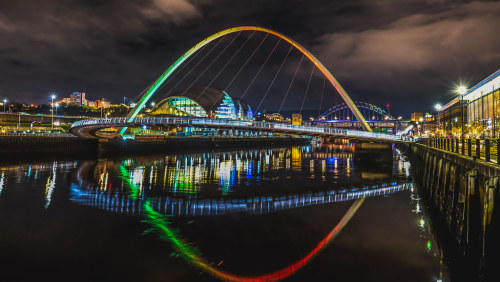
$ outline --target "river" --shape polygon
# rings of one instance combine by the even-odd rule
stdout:
[[[366,164],[355,160],[353,144],[203,152],[181,152],[177,154],[137,156],[94,160],[41,160],[0,161],[0,266],[3,281],[30,281],[34,280],[73,281],[208,281],[231,280],[344,281],[447,281],[447,273],[420,200],[409,177],[409,162],[394,148],[392,162]]]

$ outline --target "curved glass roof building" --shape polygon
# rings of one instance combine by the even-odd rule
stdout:
[[[253,113],[251,107],[245,102],[239,99],[231,97],[228,93],[212,87],[202,86],[197,86],[174,94],[160,101],[151,111],[151,115],[173,115],[184,116],[217,118],[239,120],[253,120]]]

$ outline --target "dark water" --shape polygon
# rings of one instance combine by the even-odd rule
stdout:
[[[93,161],[29,161],[13,164],[6,161],[0,167],[0,281],[30,281],[34,280],[71,281],[215,281],[237,275],[257,279],[276,278],[289,272],[288,281],[440,281],[447,281],[439,250],[431,233],[419,199],[407,177],[409,165],[395,150],[393,163],[367,165],[353,160],[352,146],[331,145],[326,147],[301,147],[151,156]],[[328,244],[320,244],[339,222],[348,222]],[[349,222],[342,220],[353,203],[358,203],[367,196]],[[280,269],[284,271],[267,276]],[[307,256],[315,249],[314,256]]]

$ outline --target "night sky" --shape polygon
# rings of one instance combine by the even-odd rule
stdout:
[[[209,35],[227,28],[244,25],[254,25],[276,30],[296,40],[318,57],[344,87],[353,100],[370,102],[380,106],[391,105],[392,114],[409,116],[410,112],[430,110],[435,103],[445,103],[455,97],[453,91],[460,82],[471,86],[500,68],[500,2],[486,1],[406,0],[309,1],[160,0],[141,1],[137,0],[118,1],[51,0],[37,1],[0,1],[0,98],[27,103],[48,103],[50,92],[64,98],[74,91],[86,92],[89,99],[106,98],[116,103],[123,101],[123,97],[134,98],[184,52]],[[318,105],[322,94],[322,79],[317,71],[312,76],[307,99],[303,99],[310,75],[312,65],[304,61],[282,109],[295,112],[299,108],[321,111],[337,102],[332,89],[327,86],[321,110]],[[288,47],[280,43],[277,50],[244,98],[255,108],[259,103]],[[292,52],[262,108],[275,110],[279,108],[300,59],[300,54]],[[268,37],[255,57],[227,92],[239,98],[278,39]],[[224,89],[248,56],[264,38],[264,34],[256,34],[213,83],[214,87]],[[205,85],[212,81],[217,72],[252,33],[248,32],[238,36],[219,60],[194,84]],[[171,89],[182,72],[163,88],[159,95],[166,95],[168,90],[179,91],[188,86],[214,58],[211,54],[176,89]],[[225,46],[233,37],[227,36],[216,48]]]

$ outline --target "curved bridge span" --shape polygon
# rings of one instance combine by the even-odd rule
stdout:
[[[220,31],[206,38],[191,48],[180,57],[150,86],[146,90],[135,108],[127,116],[129,122],[133,121],[144,107],[149,100],[158,90],[179,66],[180,66],[190,57],[204,46],[217,39],[225,36],[229,34],[244,31],[261,32],[275,36],[286,42],[299,51],[311,61],[322,73],[337,91],[365,131],[372,132],[372,130],[355,104],[344,89],[331,73],[313,54],[296,41],[289,37],[276,31],[260,27],[252,26],[239,26]],[[126,127],[122,127],[120,134],[125,134]]]
[[[146,125],[151,126],[187,126],[226,129],[233,129],[245,131],[256,131],[280,133],[311,136],[325,136],[350,138],[389,142],[405,142],[404,137],[395,135],[362,131],[322,127],[312,126],[303,126],[270,122],[245,121],[218,119],[183,117],[148,117],[131,119],[122,117],[123,118],[93,119],[83,120],[74,123],[70,129],[71,133],[84,138],[111,137],[109,136],[99,136],[97,132],[102,129],[114,127],[134,127]]]
[[[369,197],[373,197],[391,194],[397,192],[407,190],[412,187],[412,183],[389,183],[375,186],[342,190],[331,190],[322,192],[276,196],[255,197],[232,199],[214,199],[175,197],[166,196],[164,197],[141,197],[134,199],[127,195],[122,193],[117,193],[111,194],[107,191],[99,190],[85,190],[73,185],[71,192],[72,195],[71,200],[79,204],[97,207],[104,210],[127,214],[141,214],[143,205],[143,201],[148,200],[155,211],[160,213],[177,217],[206,216],[216,216],[234,213],[263,214],[302,207],[354,200]]]

